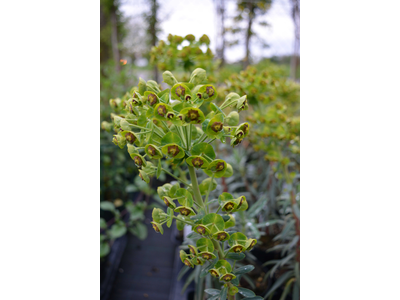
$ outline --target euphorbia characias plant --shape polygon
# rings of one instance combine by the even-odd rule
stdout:
[[[239,124],[239,112],[248,108],[246,95],[240,96],[235,93],[228,94],[220,107],[213,103],[217,96],[217,89],[212,85],[207,83],[206,71],[198,68],[191,74],[189,82],[179,82],[170,71],[163,72],[163,80],[171,87],[162,91],[156,82],[151,80],[146,82],[140,78],[138,86],[133,88],[119,103],[112,103],[116,110],[112,117],[116,133],[112,141],[122,149],[126,144],[129,153],[139,170],[139,176],[148,183],[151,176],[159,177],[163,171],[175,178],[177,182],[173,185],[168,183],[158,187],[157,192],[165,204],[165,209],[154,208],[152,225],[155,231],[164,234],[163,225],[170,227],[175,218],[177,229],[182,230],[185,224],[190,225],[197,239],[194,245],[189,245],[190,252],[180,251],[180,257],[184,265],[192,268],[197,265],[205,265],[203,271],[217,278],[223,286],[222,290],[211,289],[207,290],[211,295],[231,299],[238,292],[245,296],[255,294],[251,291],[237,287],[241,274],[251,271],[253,267],[247,266],[235,269],[235,262],[246,257],[243,253],[252,249],[258,241],[247,237],[243,233],[230,230],[235,224],[233,213],[237,211],[245,211],[249,206],[244,196],[235,197],[228,193],[222,193],[217,200],[209,201],[210,192],[218,187],[216,178],[232,176],[232,166],[216,156],[213,146],[215,139],[224,143],[229,136],[232,147],[240,143],[248,134],[251,126],[247,123]],[[185,175],[177,177],[162,167],[161,159],[165,159],[171,164],[189,172],[190,183]],[[209,177],[199,183],[195,172],[205,172]],[[227,115],[224,110],[231,107],[231,112]],[[210,112],[205,115],[204,110],[208,106]]]

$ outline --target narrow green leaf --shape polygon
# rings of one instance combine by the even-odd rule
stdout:
[[[224,287],[221,291],[220,294],[220,298],[218,299],[222,300],[226,300],[228,289],[228,287]]]
[[[254,292],[248,289],[241,287],[237,288],[239,289],[239,293],[245,297],[252,297],[256,296]]]
[[[240,260],[244,259],[246,255],[243,253],[228,253],[228,256],[227,254],[226,258],[236,260]]]
[[[234,271],[233,273],[236,274],[243,274],[253,271],[255,267],[252,265],[247,265],[242,267],[241,267]]]
[[[210,288],[212,289],[205,289],[205,292],[210,295],[214,296],[215,295],[219,295],[221,291],[222,290],[214,289]]]
[[[178,281],[182,280],[181,279],[191,268],[185,265],[181,268],[181,269],[179,273],[178,272],[177,281]]]
[[[264,297],[264,300],[267,297],[280,286],[285,282],[292,276],[294,275],[294,271],[288,271],[279,277],[272,287],[269,289],[267,293]]]

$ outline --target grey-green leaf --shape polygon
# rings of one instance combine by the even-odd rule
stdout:
[[[241,287],[237,288],[240,290],[238,292],[245,297],[252,297],[256,296],[254,292],[248,289]]]
[[[250,272],[255,268],[253,265],[248,265],[241,267],[234,271],[234,274],[242,274]]]

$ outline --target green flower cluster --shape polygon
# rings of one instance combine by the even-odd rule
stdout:
[[[210,41],[207,35],[201,36],[198,40],[191,34],[184,37],[169,34],[166,42],[162,40],[156,46],[152,47],[150,54],[150,62],[152,65],[156,65],[159,70],[164,71],[169,70],[173,71],[177,66],[181,67],[188,72],[194,68],[199,67],[203,68],[209,72],[211,72],[216,68],[214,60],[213,62],[214,55],[209,47]],[[213,78],[210,78],[210,82],[214,82]],[[205,52],[201,49],[205,49]]]
[[[240,274],[229,261],[244,259],[244,251],[250,251],[257,242],[241,233],[226,230],[235,225],[234,213],[244,211],[249,207],[245,196],[235,197],[228,193],[222,193],[217,199],[209,201],[210,192],[218,187],[216,178],[233,176],[232,166],[225,161],[217,158],[211,142],[218,140],[225,144],[228,138],[233,147],[249,135],[250,125],[246,122],[239,125],[239,112],[248,109],[247,97],[232,93],[228,94],[220,106],[215,105],[218,92],[213,85],[208,83],[205,69],[197,68],[191,75],[188,82],[178,82],[170,71],[163,72],[163,80],[171,87],[162,91],[156,82],[150,80],[146,82],[140,79],[138,87],[135,87],[121,99],[110,100],[110,104],[116,109],[112,116],[115,133],[113,142],[121,148],[127,147],[128,152],[138,168],[141,178],[148,183],[154,174],[158,178],[163,171],[172,176],[178,181],[174,184],[168,183],[158,187],[157,191],[167,208],[166,212],[159,208],[154,208],[152,225],[155,231],[164,234],[163,224],[170,227],[175,218],[177,229],[182,230],[185,224],[190,225],[198,238],[195,245],[189,245],[190,253],[181,251],[182,262],[190,267],[207,263],[207,271],[219,280],[232,295],[237,292]],[[188,183],[186,176],[177,177],[162,167],[161,161],[164,157],[170,165],[179,166],[188,171],[191,183]],[[210,176],[199,184],[195,171],[200,171]],[[205,115],[201,109],[202,105],[208,105],[210,112]],[[227,115],[223,110],[231,107],[231,112]],[[224,250],[224,245],[230,246]]]

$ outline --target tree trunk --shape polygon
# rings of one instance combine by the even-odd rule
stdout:
[[[226,62],[225,61],[225,55],[226,41],[225,36],[226,32],[225,25],[225,0],[217,0],[216,3],[217,9],[217,13],[220,17],[220,23],[217,29],[218,34],[217,37],[217,43],[220,43],[217,50],[218,56],[221,59],[220,68],[224,66]],[[218,38],[220,38],[220,42],[218,42]]]
[[[151,46],[156,46],[157,40],[157,27],[156,29],[157,23],[157,13],[158,7],[157,0],[152,0],[151,3],[151,9],[150,26],[151,42]],[[158,81],[158,69],[156,65],[154,68],[154,79],[157,83]]]
[[[246,46],[246,55],[243,61],[243,66],[244,70],[250,63],[250,41],[252,34],[252,30],[251,32],[253,19],[254,13],[253,15],[254,8],[252,3],[248,3],[249,12],[248,13],[248,23],[246,33],[245,48]]]
[[[111,34],[111,39],[112,45],[113,57],[115,64],[117,73],[118,72],[120,72],[120,55],[118,47],[118,40],[117,21],[116,12],[114,8],[111,12],[111,25],[112,29]]]
[[[294,49],[293,54],[291,58],[291,78],[296,81],[297,72],[300,62],[300,8],[300,0],[292,0],[292,18],[294,23],[295,33]]]

